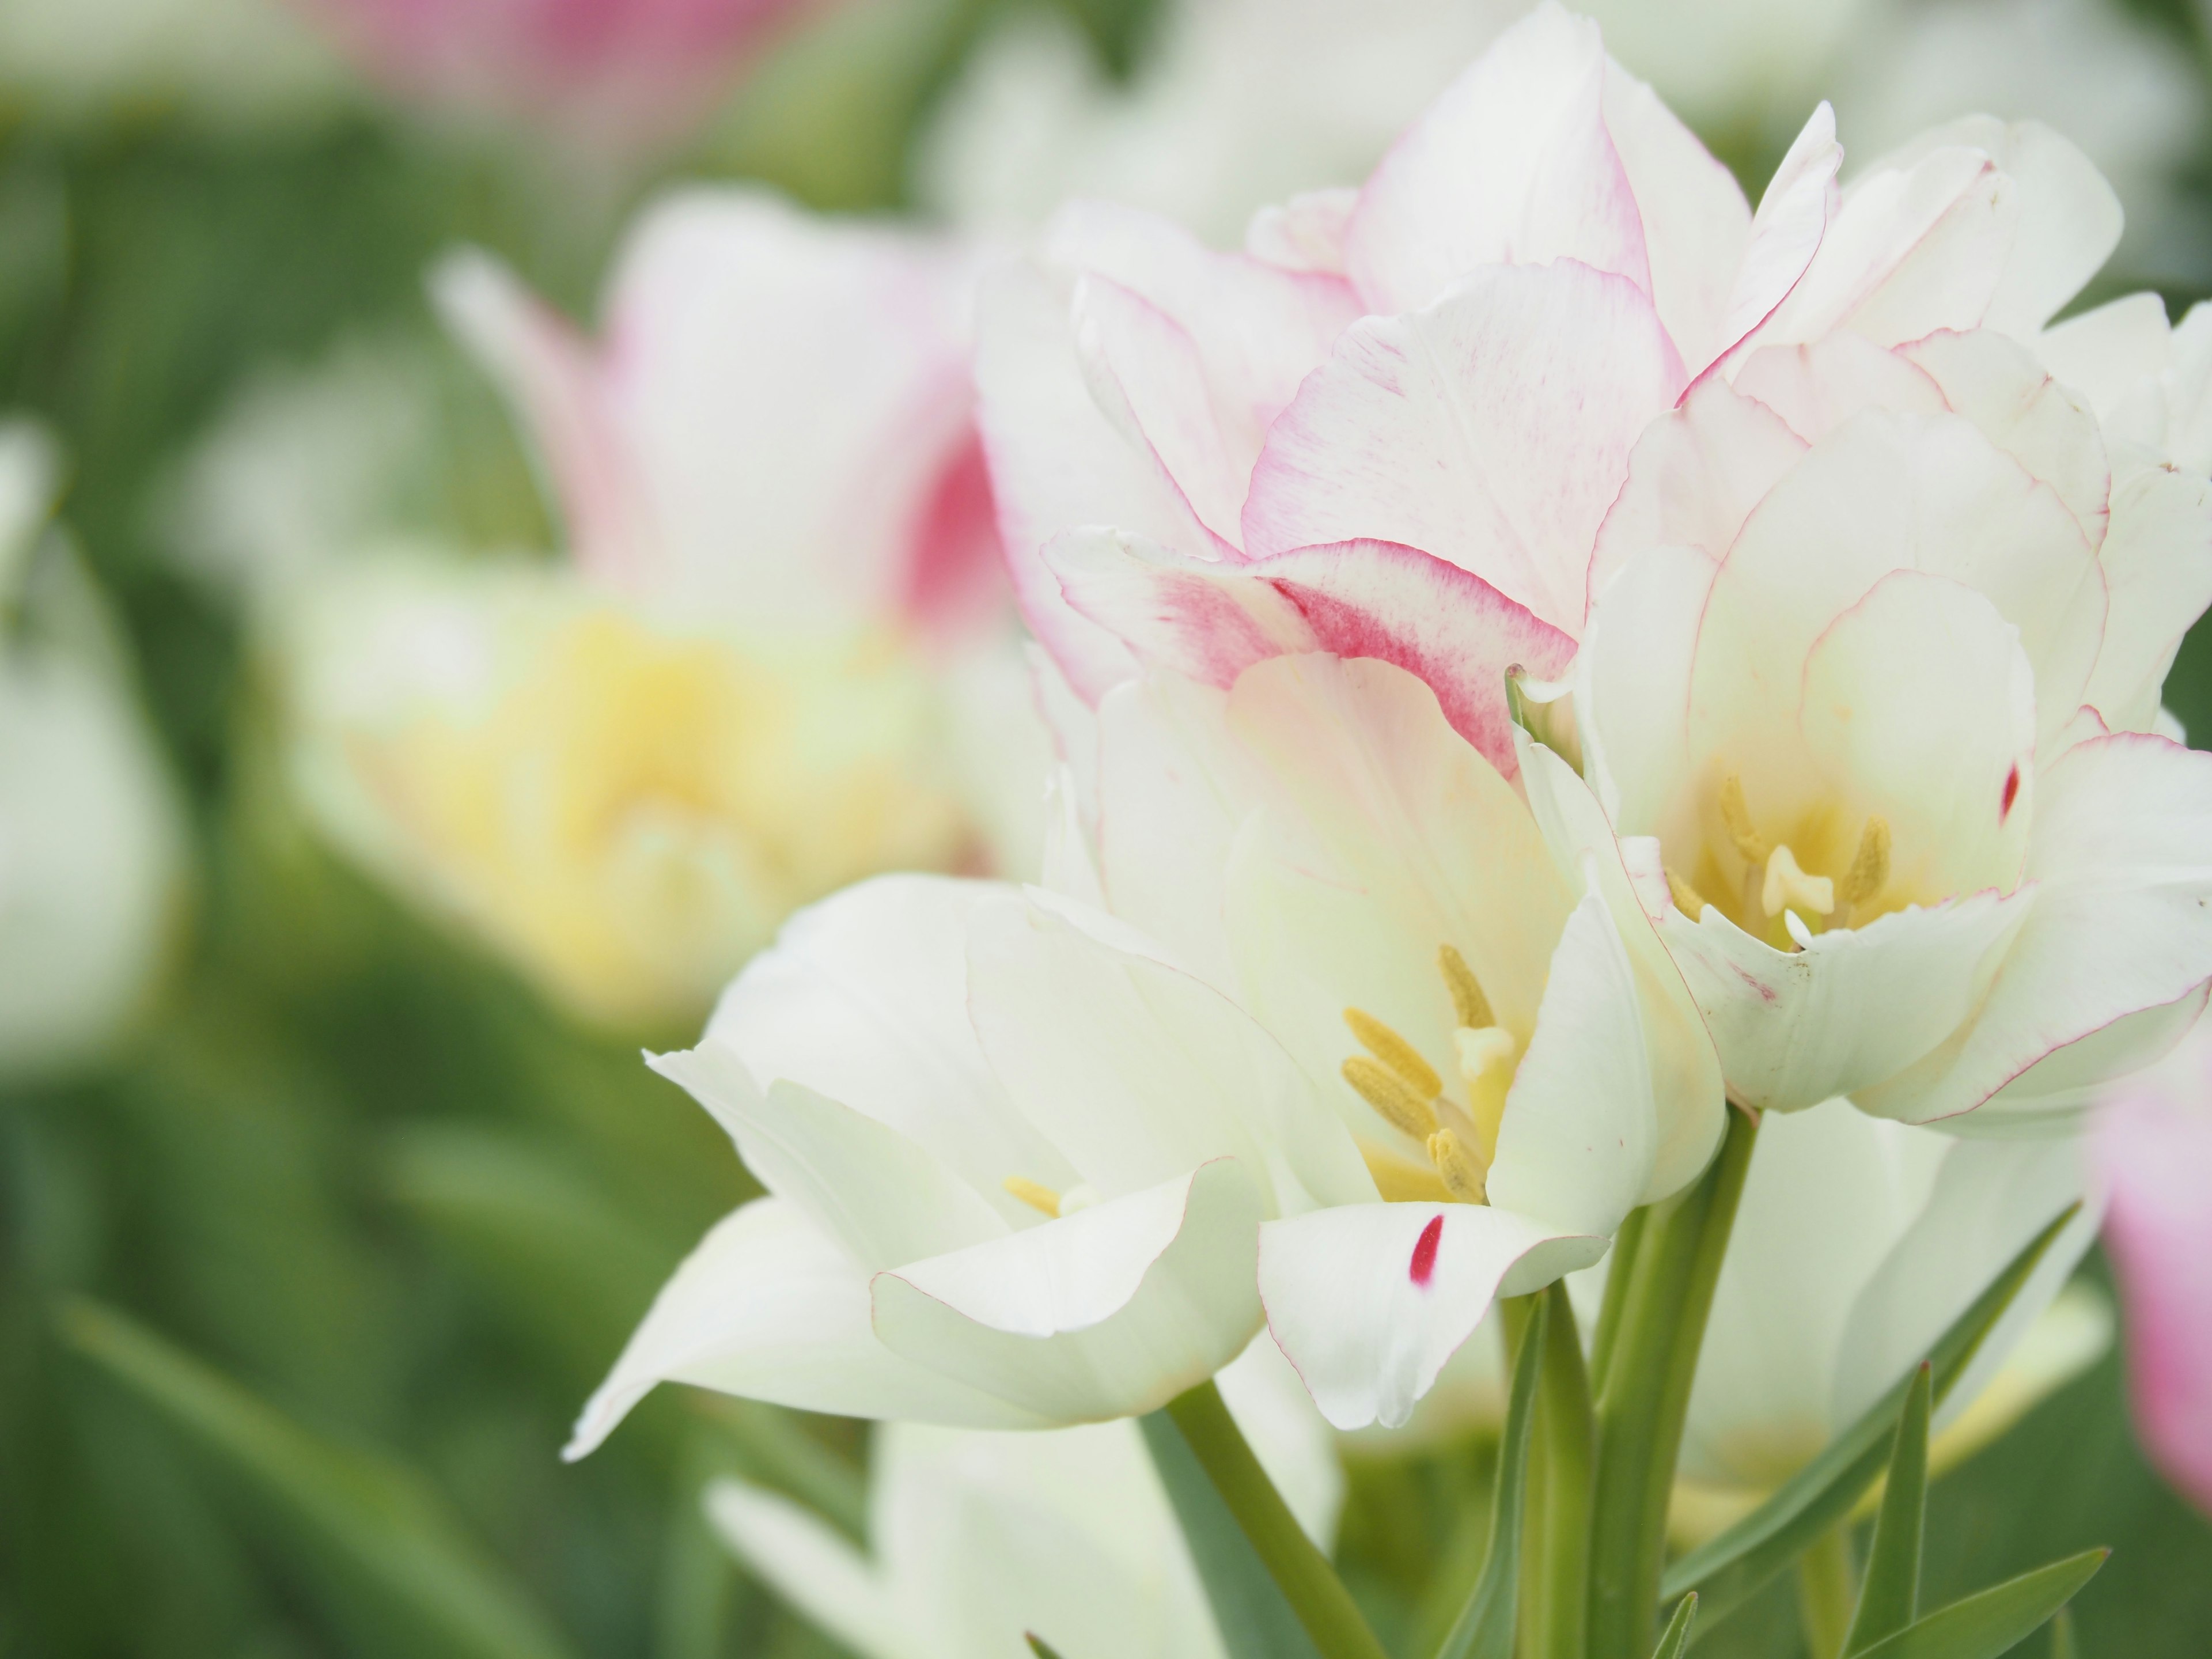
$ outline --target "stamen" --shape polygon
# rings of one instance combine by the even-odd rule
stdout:
[[[1768,857],[1768,848],[1758,833],[1747,808],[1740,776],[1732,773],[1723,779],[1718,793],[1718,807],[1727,830],[1741,855],[1754,866]]]
[[[1088,1183],[1079,1183],[1060,1195],[1058,1214],[1064,1218],[1091,1206],[1100,1201],[1099,1194]]]
[[[1426,1101],[1433,1101],[1443,1091],[1442,1080],[1412,1044],[1389,1026],[1358,1008],[1347,1007],[1342,1014],[1346,1023],[1361,1045]]]
[[[1397,1073],[1370,1058],[1355,1055],[1342,1062],[1341,1073],[1346,1080],[1382,1118],[1416,1140],[1425,1140],[1436,1132],[1438,1121],[1432,1104],[1441,1089],[1424,1098]]]
[[[1012,1196],[1050,1218],[1057,1218],[1061,1214],[1062,1197],[1052,1189],[1020,1176],[1007,1176],[1002,1182],[1003,1188]]]
[[[1834,884],[1830,878],[1809,876],[1802,871],[1787,844],[1776,847],[1768,858],[1760,899],[1765,915],[1774,917],[1787,908],[1808,910],[1824,918],[1835,909]]]
[[[1450,1129],[1440,1129],[1428,1139],[1427,1150],[1448,1192],[1459,1201],[1475,1204],[1487,1203],[1484,1164]]]
[[[1479,1030],[1459,1030],[1454,1034],[1460,1069],[1468,1097],[1468,1114],[1486,1158],[1494,1152],[1506,1102],[1516,1073],[1516,1045],[1510,1033],[1493,1025]]]
[[[1694,921],[1700,918],[1708,902],[1672,868],[1668,866],[1665,871],[1670,894],[1676,907]]]
[[[1843,906],[1854,907],[1875,898],[1887,880],[1892,839],[1887,819],[1876,814],[1867,818],[1855,857],[1842,883],[1837,896]]]
[[[1480,982],[1460,952],[1449,943],[1438,946],[1437,963],[1451,998],[1458,1027],[1477,1030],[1496,1024],[1495,1018]]]

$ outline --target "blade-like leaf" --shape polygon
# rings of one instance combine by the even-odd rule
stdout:
[[[313,1435],[234,1383],[118,1313],[80,1300],[65,1306],[59,1321],[64,1340],[249,1480],[290,1522],[277,1536],[307,1553],[309,1565],[343,1574],[348,1588],[368,1596],[380,1623],[407,1634],[391,1651],[464,1656],[468,1659],[564,1659],[569,1650],[519,1589],[508,1583],[423,1481],[405,1466]]]
[[[1924,1361],[1914,1372],[1899,1424],[1858,1604],[1844,1646],[1846,1656],[1856,1656],[1914,1621],[1917,1615],[1928,1469],[1929,1421],[1932,1407],[1932,1367]]]
[[[1865,1650],[1863,1659],[1997,1659],[2057,1613],[2102,1565],[2110,1551],[2096,1549],[2051,1564],[1954,1603],[1910,1625]]]
[[[2061,1607],[2051,1620],[2051,1659],[2078,1659],[2078,1652],[2070,1607]]]
[[[1319,1659],[1318,1650],[1173,1419],[1162,1409],[1139,1419],[1152,1458],[1172,1504],[1203,1583],[1228,1659]]]
[[[1698,1589],[1709,1623],[1735,1608],[1795,1559],[1815,1537],[1848,1515],[1886,1462],[1893,1424],[1913,1381],[1909,1375],[1899,1382],[1750,1516],[1675,1563],[1662,1582],[1662,1600]],[[1939,1338],[1925,1357],[1933,1370],[1933,1401],[1940,1405],[2054,1241],[2077,1212],[2078,1205],[2061,1213],[2020,1252],[2004,1270]]]
[[[1547,1299],[1540,1299],[1523,1334],[1516,1356],[1506,1419],[1501,1440],[1490,1544],[1482,1573],[1436,1659],[1510,1659],[1514,1650],[1521,1539],[1528,1462],[1549,1310]]]
[[[1692,1591],[1678,1604],[1654,1651],[1653,1659],[1679,1659],[1686,1648],[1699,1597]]]
[[[1060,1659],[1056,1651],[1039,1636],[1033,1632],[1026,1632],[1026,1640],[1036,1659]]]

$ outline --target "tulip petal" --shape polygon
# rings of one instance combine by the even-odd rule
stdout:
[[[1607,65],[1598,27],[1547,0],[1494,41],[1399,140],[1365,183],[1346,240],[1346,268],[1369,310],[1388,314],[1429,305],[1450,283],[1481,264],[1535,264],[1564,258],[1624,276],[1648,293],[1650,283],[1641,215],[1603,116]]]
[[[1821,440],[1860,411],[1872,408],[1896,414],[1936,415],[1950,408],[1936,381],[1902,351],[1887,350],[1846,330],[1801,346],[1761,346],[1742,359],[1731,383],[1740,395],[1754,398],[1782,417],[1798,437],[1808,443]]]
[[[746,1569],[816,1625],[862,1659],[905,1659],[911,1650],[897,1609],[876,1567],[839,1532],[804,1506],[772,1491],[733,1480],[721,1480],[709,1486],[703,1498],[709,1522]]]
[[[1607,1238],[1565,1236],[1513,1212],[1486,1206],[1408,1202],[1340,1206],[1267,1224],[1261,1230],[1259,1281],[1270,1331],[1326,1418],[1338,1429],[1401,1425],[1500,1295],[1524,1294],[1599,1259],[1608,1245]]]
[[[2173,342],[2163,298],[2154,292],[2133,294],[2081,313],[2043,331],[2034,342],[2037,355],[2054,378],[2082,395],[2100,420],[2109,420],[2130,393],[2167,368]]]
[[[1243,520],[1245,550],[1255,558],[1305,545],[1374,539],[1419,549],[1469,571],[1553,627],[1578,635],[1583,618],[1591,544],[1626,472],[1627,455],[1647,422],[1671,406],[1686,382],[1680,363],[1645,294],[1630,281],[1565,260],[1551,266],[1494,267],[1475,272],[1421,313],[1367,319],[1350,329],[1273,428],[1254,476]]]
[[[1723,356],[1765,322],[1792,291],[1808,269],[1839,203],[1835,181],[1843,158],[1831,106],[1824,100],[1811,116],[1771,179],[1759,203],[1708,361]],[[1703,368],[1698,359],[1686,353],[1686,360]]]
[[[609,1376],[585,1407],[563,1455],[572,1461],[594,1449],[656,1383],[677,1381],[811,1410],[853,1416],[914,1418],[968,1427],[1044,1427],[1046,1417],[915,1364],[884,1347],[870,1330],[868,1277],[798,1206],[772,1196],[744,1206],[714,1227],[665,1285]]]
[[[2020,224],[1998,284],[1981,319],[1984,326],[2028,339],[2094,277],[2118,245],[2124,217],[2118,198],[2094,164],[2073,143],[2041,122],[1970,115],[1919,136],[1910,148],[1917,151],[1948,143],[1969,144],[1988,154],[2017,188]]]
[[[1252,1174],[1224,1158],[1154,1188],[1113,1199],[1006,1238],[877,1275],[871,1285],[875,1332],[889,1350],[978,1391],[1061,1423],[1142,1414],[1213,1374],[1241,1352],[1261,1322],[1254,1279],[1258,1228],[1267,1211]]]
[[[1972,1110],[2039,1059],[2139,1011],[2176,1003],[2212,976],[2212,758],[2155,736],[2123,733],[2082,742],[2040,774],[2027,875],[2039,888],[2033,909],[1973,1023],[1910,1072],[1857,1097],[1863,1109],[1911,1121],[1926,1121]]]
[[[2201,475],[2176,468],[2146,467],[2124,478],[2112,493],[2110,525],[2100,556],[2109,592],[2109,610],[2101,647],[2082,697],[2113,731],[2148,731],[2158,716],[2160,693],[2185,633],[2212,604],[2212,488]]]
[[[1063,538],[1047,551],[1072,607],[1121,637],[1141,662],[1225,689],[1252,663],[1273,656],[1316,651],[1389,661],[1429,684],[1455,730],[1510,778],[1516,768],[1504,677],[1513,667],[1542,679],[1565,673],[1574,654],[1574,642],[1480,578],[1409,547],[1373,541],[1302,548],[1237,565],[1188,560],[1113,533],[1095,532]]]

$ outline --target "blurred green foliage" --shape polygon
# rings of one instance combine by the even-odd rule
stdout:
[[[576,1030],[495,967],[405,912],[317,847],[285,797],[238,617],[166,558],[158,511],[176,457],[251,375],[380,327],[430,336],[421,273],[454,241],[483,243],[572,313],[587,315],[611,240],[656,177],[623,185],[564,178],[527,151],[360,111],[277,131],[214,133],[155,109],[94,128],[0,112],[0,409],[40,415],[66,445],[73,477],[64,509],[130,628],[152,712],[191,800],[199,851],[195,921],[167,1002],[110,1069],[76,1084],[0,1094],[0,1655],[298,1659],[312,1656],[808,1656],[833,1650],[730,1565],[698,1518],[700,1483],[730,1470],[785,1488],[857,1532],[863,1444],[856,1426],[666,1390],[584,1465],[556,1461],[568,1425],[667,1272],[710,1223],[752,1189],[706,1117],[621,1045]],[[2088,1543],[2118,1549],[2077,1609],[2082,1653],[2185,1659],[2212,1627],[2212,1532],[2145,1470],[2128,1437],[2115,1358],[2040,1407],[2019,1431],[1934,1488],[1928,1594],[1941,1600]],[[895,206],[911,127],[998,0],[862,0],[773,61],[667,176],[762,176],[824,208]],[[1343,1540],[1346,1577],[1395,1652],[1431,1652],[1483,1559],[1491,1449],[1470,1443],[1413,1464],[1356,1464]],[[1796,1646],[1787,1587],[1698,1634],[1698,1653],[1788,1656]],[[1063,0],[1119,68],[1139,49],[1146,8],[1123,0]],[[2198,630],[2168,699],[2193,730],[2212,736],[2212,633]],[[2195,14],[2157,7],[2179,32]]]

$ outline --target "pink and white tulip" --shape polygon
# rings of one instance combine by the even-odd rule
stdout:
[[[2110,1199],[2105,1239],[2121,1291],[2136,1426],[2152,1462],[2198,1507],[2212,1513],[2212,1225],[2203,1197],[2212,1176],[2212,1035],[2200,1027],[2159,1066],[2110,1091],[2092,1134]]]

